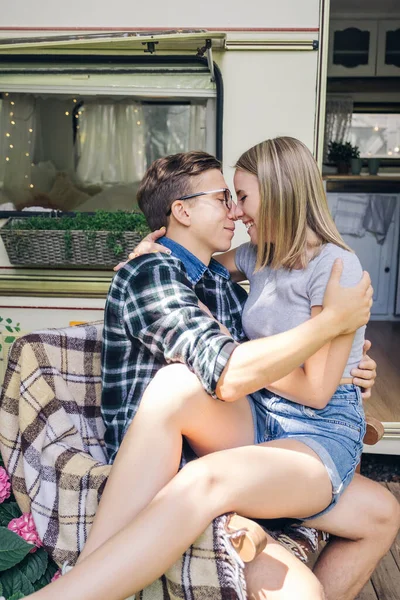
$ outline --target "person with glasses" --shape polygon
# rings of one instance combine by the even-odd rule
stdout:
[[[290,330],[272,336],[246,341],[240,320],[246,293],[230,279],[228,270],[211,256],[216,252],[228,252],[233,236],[237,209],[232,202],[218,161],[201,151],[158,159],[148,170],[138,191],[139,204],[153,230],[166,226],[166,235],[159,240],[168,253],[143,254],[123,265],[114,278],[106,301],[103,356],[103,414],[106,426],[106,444],[113,467],[91,531],[77,566],[63,577],[31,596],[36,600],[77,598],[82,600],[124,598],[145,587],[166,571],[217,515],[232,511],[251,517],[303,517],[319,511],[329,502],[327,486],[319,480],[324,467],[311,451],[282,440],[257,444],[252,394],[289,375],[317,351],[339,335],[348,335],[368,321],[372,291],[367,273],[352,289],[340,287],[341,264],[335,264],[328,282],[320,314]],[[340,502],[317,522],[320,527],[342,537],[349,530],[353,542],[340,541],[321,557],[320,579],[329,555],[332,587],[326,588],[332,598],[346,598],[368,577],[372,559],[363,555],[367,549],[364,520],[359,528],[355,518],[360,513],[379,527],[376,504],[398,521],[392,498],[386,491],[362,478],[344,493]],[[325,597],[318,580],[298,561],[270,538],[265,550],[247,569],[248,597],[275,599],[291,598],[315,600]],[[331,595],[339,569],[346,570],[346,595]],[[394,529],[386,524],[380,530],[379,553],[391,541]],[[193,450],[200,458],[185,464]],[[352,572],[345,566],[351,552]]]

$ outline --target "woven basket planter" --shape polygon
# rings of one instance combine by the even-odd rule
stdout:
[[[141,240],[142,235],[134,231],[125,232],[117,239],[123,249],[122,253],[115,254],[108,246],[109,231],[88,231],[72,230],[68,232],[56,230],[30,230],[6,229],[0,228],[0,236],[4,243],[11,264],[15,265],[35,267],[51,267],[55,266],[74,267],[112,267],[122,259],[126,259],[128,255]]]

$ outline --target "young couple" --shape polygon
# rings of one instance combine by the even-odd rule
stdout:
[[[245,568],[249,598],[275,600],[354,599],[391,544],[399,526],[400,512],[396,500],[381,486],[354,473],[360,457],[365,426],[359,385],[368,388],[373,383],[375,363],[362,355],[364,332],[372,301],[371,283],[355,256],[342,241],[330,217],[319,171],[311,154],[302,143],[291,138],[277,138],[259,144],[242,155],[237,164],[234,182],[238,205],[233,203],[218,161],[201,151],[161,158],[148,169],[138,192],[139,204],[153,230],[166,226],[159,252],[138,256],[123,266],[113,279],[106,305],[103,356],[103,413],[107,429],[106,442],[113,467],[90,534],[77,565],[63,577],[30,597],[37,600],[109,600],[126,598],[150,584],[169,568],[217,515],[232,511],[254,518],[294,517],[334,535],[311,572],[271,538],[262,554]],[[245,222],[251,242],[229,252],[237,218]],[[179,472],[183,437],[200,458],[185,465]],[[241,321],[245,293],[235,282],[248,278],[252,283]]]

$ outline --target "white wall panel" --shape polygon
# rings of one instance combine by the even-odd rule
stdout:
[[[250,0],[246,2],[242,0],[207,0],[200,2],[184,0],[154,0],[150,2],[137,2],[129,0],[71,0],[67,2],[58,0],[38,0],[32,3],[25,0],[0,0],[1,12],[1,27],[111,27],[129,28],[134,27],[215,27],[224,29],[228,27],[279,28],[285,27],[306,28],[318,28],[319,0]]]

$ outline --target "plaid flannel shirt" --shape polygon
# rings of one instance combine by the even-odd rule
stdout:
[[[172,255],[157,253],[142,256],[128,263],[115,275],[109,291],[105,311],[102,357],[102,412],[106,427],[105,440],[110,462],[114,459],[125,433],[136,413],[144,391],[158,370],[167,364],[177,362],[185,363],[198,377],[206,391],[214,397],[218,380],[237,342],[245,340],[241,322],[241,315],[246,293],[241,287],[231,281],[228,271],[213,258],[208,266],[183,247],[167,238],[163,238],[159,241],[172,251]],[[233,338],[222,333],[217,323],[204,313],[198,306],[198,299],[205,304],[217,320],[226,326]]]

